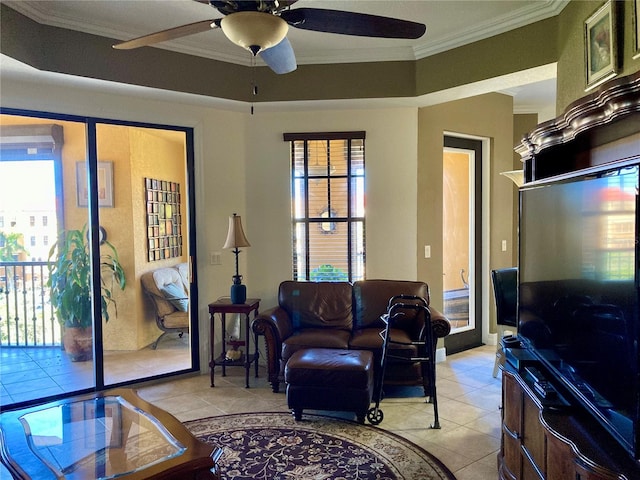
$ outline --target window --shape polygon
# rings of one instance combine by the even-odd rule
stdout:
[[[48,218],[46,215],[42,217],[42,225],[46,227],[47,225],[48,227]]]
[[[30,244],[32,247],[36,245],[36,238],[35,236],[31,236],[30,239]]]
[[[35,216],[30,216],[29,219],[30,226],[33,227],[35,226]]]
[[[49,239],[48,235],[44,235],[43,238],[43,244],[44,246],[48,246],[49,244]]]
[[[364,185],[365,175],[364,148],[365,132],[340,132],[336,133],[320,133],[284,134],[284,140],[291,142],[292,187],[293,279],[316,281],[357,281],[365,278],[365,200]]]
[[[0,228],[4,227],[4,216],[0,216]]]

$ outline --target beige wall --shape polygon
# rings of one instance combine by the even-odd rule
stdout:
[[[277,286],[283,280],[291,278],[291,220],[289,144],[283,141],[282,133],[366,130],[365,152],[366,172],[366,220],[367,278],[416,279],[415,251],[416,247],[416,173],[417,123],[416,108],[399,109],[343,110],[271,113],[259,113],[247,119],[251,141],[247,143],[247,214],[243,221],[247,235],[252,246],[246,250],[249,262],[245,277],[249,295],[261,297],[265,308],[276,304]]]
[[[489,158],[483,158],[485,165],[483,173],[484,235],[488,243],[483,246],[484,283],[481,287],[485,308],[489,306],[489,269],[504,266],[511,266],[514,246],[510,241],[506,252],[501,252],[501,240],[512,238],[513,224],[513,185],[498,173],[513,169],[513,102],[510,96],[499,94],[485,95],[420,109],[418,115],[418,171],[417,218],[418,248],[416,252],[419,279],[427,282],[430,286],[432,303],[437,309],[442,309],[443,280],[442,275],[442,252],[444,247],[442,237],[442,161],[443,141],[445,133],[486,138],[489,145]],[[431,258],[425,259],[422,253],[424,245],[431,245]],[[491,322],[490,331],[495,331],[495,318]],[[486,324],[484,329],[485,335],[489,332]]]

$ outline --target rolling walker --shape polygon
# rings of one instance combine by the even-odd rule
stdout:
[[[431,326],[430,313],[426,300],[421,297],[409,295],[398,295],[391,298],[388,303],[387,312],[381,317],[385,324],[385,329],[380,332],[383,342],[380,368],[379,372],[377,398],[374,407],[367,412],[367,419],[373,426],[381,423],[384,417],[380,404],[383,394],[383,384],[386,364],[389,359],[399,362],[411,363],[420,362],[423,374],[427,378],[430,390],[429,401],[433,404],[434,412],[434,422],[429,428],[440,429],[435,380],[435,346],[433,340],[433,330]],[[391,341],[390,331],[394,324],[406,315],[408,311],[415,311],[417,316],[422,312],[426,318],[418,341],[406,342]],[[417,347],[418,356],[409,358],[387,353],[390,344],[403,345],[407,346],[411,345]]]

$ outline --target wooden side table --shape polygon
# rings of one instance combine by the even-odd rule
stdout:
[[[210,323],[210,348],[211,352],[210,371],[211,387],[214,387],[214,371],[216,366],[220,365],[222,368],[222,377],[226,376],[226,366],[244,366],[245,370],[246,388],[249,388],[249,373],[251,364],[255,362],[255,376],[258,377],[258,357],[259,359],[257,334],[254,335],[254,354],[249,353],[250,344],[249,340],[250,336],[250,314],[254,311],[254,319],[258,314],[260,299],[251,298],[246,300],[244,304],[233,304],[229,297],[223,297],[209,304]],[[245,324],[245,352],[239,360],[226,360],[226,313],[235,313],[244,314]],[[220,356],[216,358],[214,351],[215,317],[215,313],[219,313],[221,317],[222,337],[222,351]]]

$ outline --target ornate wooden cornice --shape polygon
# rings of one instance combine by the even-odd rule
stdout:
[[[580,134],[602,125],[609,124],[631,114],[640,112],[640,71],[628,76],[614,79],[606,83],[593,93],[580,99],[568,106],[563,115],[542,124],[524,137],[521,142],[515,149],[521,156],[523,162],[532,159],[542,151],[556,145],[564,144],[573,140]],[[637,119],[638,125],[637,131],[640,131],[640,119]]]

